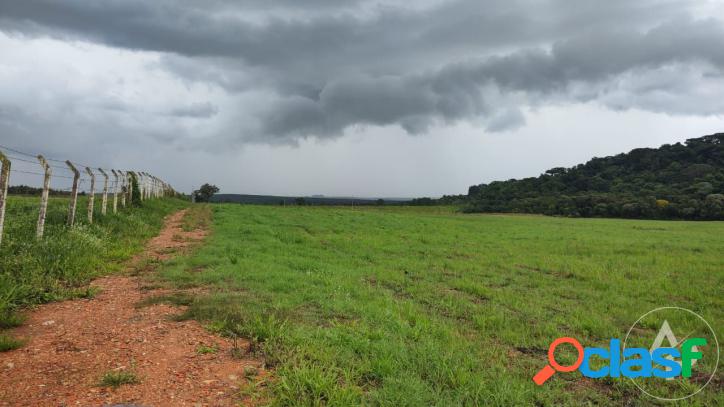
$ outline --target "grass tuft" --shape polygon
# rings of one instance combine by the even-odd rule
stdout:
[[[202,344],[196,347],[196,353],[200,355],[211,354],[216,354],[218,351],[218,347],[215,345],[209,346]]]
[[[100,387],[109,387],[116,388],[125,385],[137,384],[141,382],[134,372],[124,371],[109,371],[104,374],[101,378],[98,385]]]
[[[24,323],[25,317],[17,313],[15,313],[8,311],[0,313],[0,330],[4,329],[8,329],[20,326]]]
[[[8,335],[0,334],[0,352],[4,352],[20,348],[25,344],[25,341],[11,337]]]

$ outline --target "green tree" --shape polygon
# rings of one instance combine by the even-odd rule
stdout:
[[[219,192],[219,188],[214,185],[206,183],[202,185],[199,189],[193,192],[196,202],[209,202],[213,195]]]

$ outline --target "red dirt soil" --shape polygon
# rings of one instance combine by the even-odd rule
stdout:
[[[226,406],[253,403],[240,395],[240,387],[246,383],[245,372],[264,376],[262,361],[253,359],[237,359],[231,356],[232,341],[211,334],[195,321],[174,322],[171,318],[183,309],[167,305],[155,305],[137,308],[139,301],[168,292],[160,290],[142,290],[143,281],[140,277],[112,276],[96,280],[91,284],[102,291],[94,298],[53,303],[41,306],[29,314],[25,325],[14,330],[11,334],[29,340],[22,348],[0,354],[0,406],[99,406],[120,404],[142,406]],[[205,237],[206,231],[185,232],[180,225],[186,211],[180,211],[168,217],[161,234],[149,242],[146,252],[130,264],[136,263],[143,257],[163,260],[185,250]],[[139,380],[138,384],[124,385],[116,389],[98,386],[101,378],[108,371],[127,371],[135,373]],[[197,351],[200,345],[219,348],[216,353],[200,355]],[[249,343],[240,341],[237,346],[248,350]]]

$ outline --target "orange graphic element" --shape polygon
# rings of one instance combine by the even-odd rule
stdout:
[[[533,381],[538,385],[542,385],[546,381],[557,371],[562,372],[572,372],[579,368],[583,361],[584,354],[584,350],[580,342],[573,338],[569,337],[562,337],[553,341],[550,346],[548,352],[548,359],[549,365],[547,365],[543,368],[533,377]],[[572,344],[578,352],[578,357],[575,363],[569,366],[563,366],[557,363],[555,359],[555,351],[558,346],[564,343]]]

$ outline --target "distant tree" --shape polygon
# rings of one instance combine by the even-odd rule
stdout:
[[[704,202],[703,209],[704,215],[708,218],[720,220],[724,220],[724,194],[711,194],[706,197]]]
[[[409,200],[409,205],[416,206],[430,206],[435,205],[436,201],[428,197],[425,197],[421,198],[416,198],[410,201]]]
[[[656,202],[656,206],[661,209],[666,208],[668,205],[669,207],[670,202],[664,199],[657,199]]]
[[[202,185],[199,189],[193,192],[196,202],[209,202],[213,195],[219,192],[219,188],[214,185],[206,183]]]
[[[564,175],[566,174],[568,170],[566,168],[562,167],[556,167],[546,171],[546,174],[555,176],[558,175]]]
[[[376,205],[381,206],[383,206],[385,203],[384,199],[377,199],[376,201]]]

